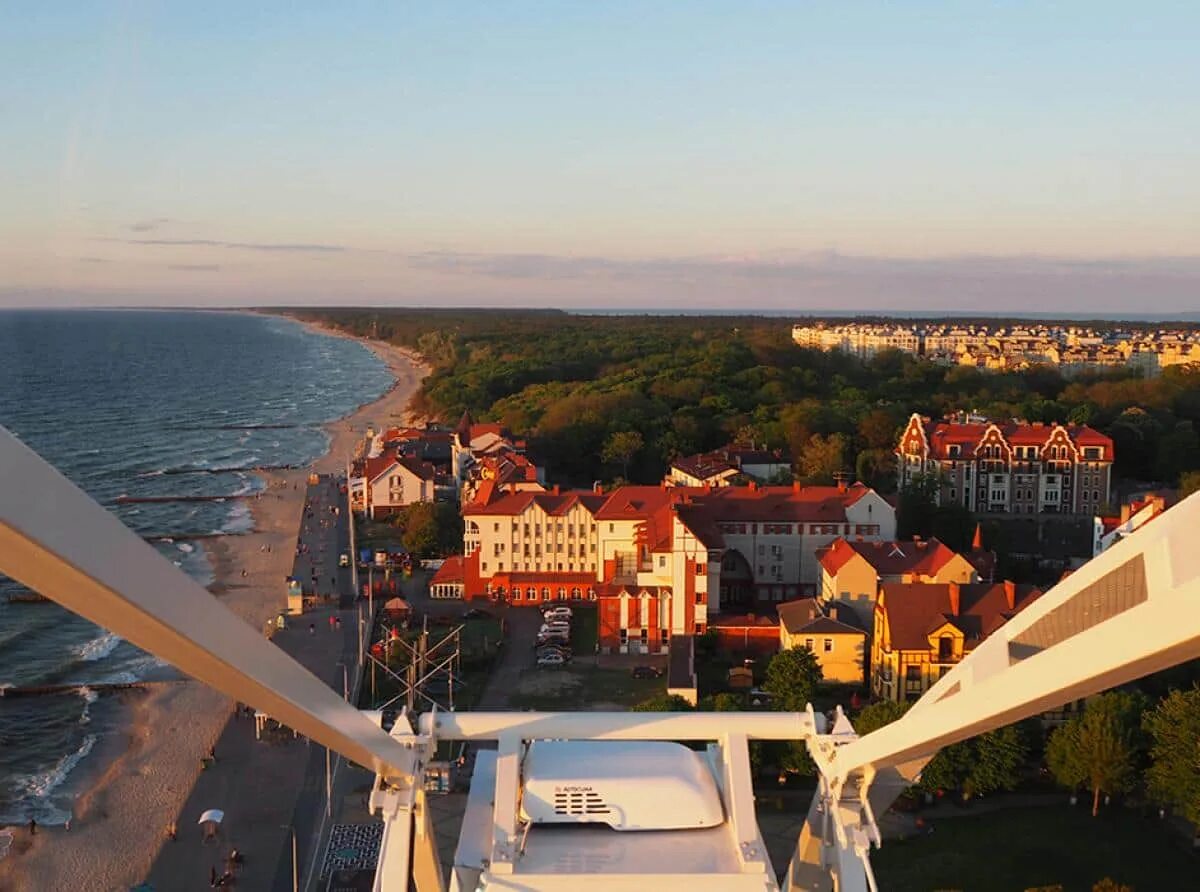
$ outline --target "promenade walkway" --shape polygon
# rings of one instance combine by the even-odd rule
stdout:
[[[294,830],[302,889],[316,854],[325,812],[325,749],[289,732],[274,731],[257,741],[252,716],[231,717],[215,747],[215,763],[201,772],[177,820],[178,840],[165,843],[146,880],[157,890],[208,890],[211,869],[223,872],[229,851],[236,846],[246,861],[238,873],[238,888],[257,890],[292,890],[292,836]],[[339,607],[353,605],[350,570],[337,567],[339,553],[348,547],[349,534],[345,509],[334,515],[328,508],[342,504],[336,481],[325,476],[308,490],[308,506],[302,521],[296,570],[316,574],[318,593],[335,598],[331,606],[290,619],[288,629],[277,631],[271,640],[304,667],[340,693],[345,682],[354,683],[358,653],[358,611]],[[203,843],[197,821],[200,813],[209,808],[223,809],[226,818],[217,843]],[[340,619],[340,626],[330,623],[330,618]]]

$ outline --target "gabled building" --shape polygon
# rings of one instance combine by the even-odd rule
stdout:
[[[875,696],[900,702],[913,702],[999,627],[1042,595],[1036,587],[1006,581],[1001,583],[962,585],[958,584],[886,583],[882,585],[875,605],[871,655],[871,689]]]
[[[821,583],[818,595],[823,603],[839,602],[857,608],[859,615],[865,618],[871,616],[879,586],[884,583],[907,582],[941,583],[956,582],[965,584],[979,581],[976,567],[967,559],[936,539],[904,541],[868,541],[840,537],[817,553],[821,571]]]
[[[922,475],[938,478],[938,504],[957,504],[979,513],[1029,514],[1060,513],[1092,515],[1109,500],[1114,449],[1112,439],[1087,426],[1018,422],[999,423],[976,417],[936,421],[913,414],[896,449],[899,485],[903,487]]]
[[[1093,517],[1093,532],[1094,536],[1093,557],[1105,551],[1146,523],[1163,513],[1175,500],[1175,494],[1171,492],[1149,492],[1141,495],[1123,504],[1118,515],[1107,515]]]
[[[514,483],[519,477],[522,483],[528,483],[531,478],[544,490],[544,471],[526,457],[526,440],[515,438],[501,425],[493,423],[474,423],[469,413],[465,411],[450,441],[451,474],[462,501],[471,501],[463,493],[469,490],[473,495],[482,480],[489,479],[484,470],[489,471],[491,480],[501,473],[510,477]]]
[[[516,605],[575,599],[601,600],[601,649],[613,651],[666,647],[671,636],[704,634],[713,615],[722,612],[763,612],[753,606],[762,602],[779,602],[815,591],[818,567],[815,552],[838,536],[894,537],[895,515],[892,506],[867,487],[737,487],[713,489],[671,487],[625,486],[607,494],[590,491],[512,492],[464,505],[465,594],[470,597],[502,598]]]
[[[665,481],[668,485],[687,487],[719,487],[732,485],[739,472],[737,467],[722,457],[712,454],[701,454],[692,456],[677,458],[670,465]]]
[[[404,507],[419,502],[434,502],[437,496],[439,474],[433,464],[390,452],[358,460],[349,480],[351,506],[353,510],[375,519],[387,517]]]

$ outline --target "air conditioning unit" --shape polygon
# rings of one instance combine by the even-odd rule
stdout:
[[[521,806],[521,818],[534,824],[603,824],[620,831],[696,829],[719,826],[725,819],[720,795],[706,757],[678,743],[661,741],[542,741],[531,742],[524,760]]]

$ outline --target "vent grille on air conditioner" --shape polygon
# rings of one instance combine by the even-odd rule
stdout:
[[[554,810],[557,814],[567,816],[594,816],[609,815],[611,811],[605,802],[595,793],[591,791],[556,791],[554,795]]]

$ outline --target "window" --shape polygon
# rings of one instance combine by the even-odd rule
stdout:
[[[698,576],[702,576],[706,574],[706,565],[702,563],[696,563],[695,568],[695,574]]]
[[[512,590],[512,597],[514,601],[521,600],[523,592],[520,586],[514,586]]]
[[[581,600],[581,590],[577,587],[573,587],[571,591],[571,596],[572,600]]]
[[[642,645],[648,645],[648,629],[644,627],[640,631],[640,637]]]
[[[830,638],[825,638],[823,641],[823,653],[832,653],[834,650],[834,640]]]
[[[628,633],[626,629],[623,628],[619,630],[619,642],[622,647],[626,646],[628,642]]]
[[[699,636],[705,634],[705,627],[704,623],[698,622],[694,624],[694,635]]]
[[[500,526],[499,522],[495,522],[497,523],[494,523],[494,532],[499,532],[500,528]]]
[[[906,665],[905,680],[908,682],[919,682],[921,677],[921,670],[919,665]]]
[[[487,562],[482,562],[481,565],[481,570],[486,571],[487,571],[488,567],[488,566]]]
[[[610,534],[614,533],[615,524],[611,523],[609,525],[609,530],[608,530]]]
[[[664,647],[669,646],[670,638],[670,630],[665,627],[661,629],[660,638],[661,636],[661,642]]]
[[[542,601],[550,601],[550,589],[547,587],[542,587]]]
[[[706,593],[702,592],[695,592],[695,599],[694,603],[698,604],[702,604],[706,603]]]
[[[661,569],[666,567],[666,555],[658,555],[658,567]]]
[[[953,656],[953,639],[949,636],[941,636],[938,641],[938,658],[939,662],[947,662],[951,660]]]
[[[563,587],[559,587],[557,591],[557,600],[564,600],[566,597],[566,589]]]
[[[815,643],[813,638],[806,638],[805,640],[804,647],[811,651],[814,650],[814,643]]]

